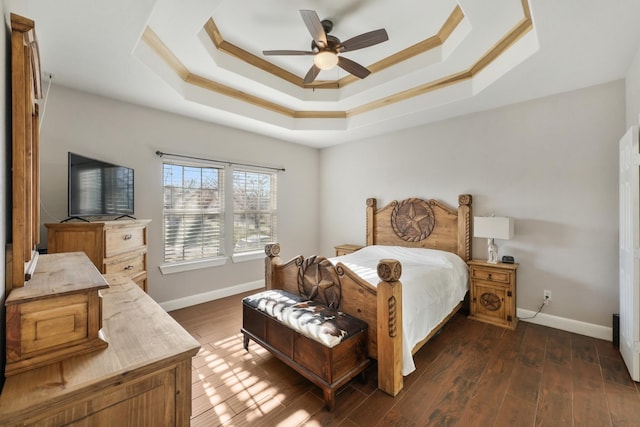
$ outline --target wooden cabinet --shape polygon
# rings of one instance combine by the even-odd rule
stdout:
[[[48,231],[48,238],[47,249],[48,253],[73,252],[85,252],[100,272],[104,274],[115,273],[124,273],[140,286],[146,293],[147,289],[147,227],[151,220],[120,220],[116,221],[59,223],[45,224]]]
[[[470,272],[470,318],[475,319],[510,329],[515,329],[518,321],[516,313],[516,272],[518,267],[518,263],[510,264],[501,263],[491,264],[481,260],[469,260]]]
[[[362,248],[363,246],[361,245],[347,244],[343,244],[341,245],[335,246],[335,252],[336,256],[340,256],[352,253]]]
[[[14,288],[6,299],[6,359],[5,376],[13,375],[68,358],[80,354],[104,349],[108,344],[101,338],[102,312],[100,290],[107,288],[108,284],[83,252],[42,255],[31,279],[26,286]]]
[[[191,410],[191,359],[199,350],[199,343],[156,303],[125,275],[104,275],[110,287],[103,290],[103,326],[101,331],[109,346],[103,350],[71,357],[59,362],[7,377],[0,399],[0,424],[7,426],[40,425],[45,426],[77,425],[92,426],[189,426]]]

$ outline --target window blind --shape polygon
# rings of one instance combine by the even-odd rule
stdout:
[[[224,199],[223,168],[210,166],[197,166],[173,162],[163,162],[163,179],[164,201],[163,216],[164,238],[164,261],[169,263],[196,260],[224,256]]]

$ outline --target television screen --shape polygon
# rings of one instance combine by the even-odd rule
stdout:
[[[68,159],[68,217],[122,215],[134,215],[134,170],[129,168],[89,158],[69,152]]]

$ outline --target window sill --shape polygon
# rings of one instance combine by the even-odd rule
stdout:
[[[232,259],[233,263],[238,263],[255,260],[264,258],[265,254],[264,250],[255,251],[242,253],[232,255]]]
[[[207,268],[220,266],[225,264],[229,258],[226,257],[220,257],[211,259],[176,263],[160,265],[159,268],[163,275],[171,274],[189,271]]]

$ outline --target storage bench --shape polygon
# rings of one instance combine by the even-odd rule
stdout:
[[[326,407],[332,411],[335,405],[335,391],[358,375],[364,376],[364,371],[370,362],[367,356],[367,323],[363,321],[313,300],[308,300],[298,295],[280,290],[269,290],[243,298],[243,320],[244,348],[248,350],[249,339],[252,339],[323,390]]]

